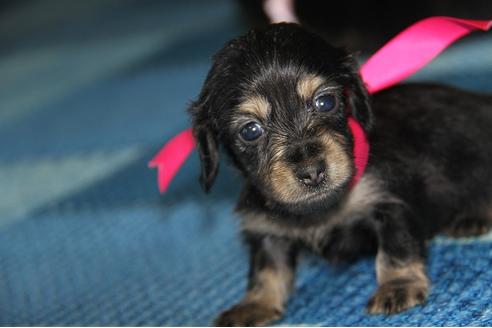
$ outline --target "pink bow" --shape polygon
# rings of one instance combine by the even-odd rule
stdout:
[[[489,30],[492,25],[492,21],[465,20],[449,17],[432,17],[420,21],[407,28],[391,40],[362,65],[360,73],[370,93],[374,93],[391,86],[410,76],[428,63],[454,41],[476,30]],[[158,183],[160,191],[164,192],[175,175],[193,149],[194,145],[192,129],[188,128],[180,133],[168,142],[149,163],[149,168],[158,167]],[[360,153],[363,155],[355,157],[356,173],[356,181],[362,174],[367,164],[369,146],[364,136],[354,147],[354,154]],[[353,121],[349,125],[354,133],[364,134],[357,122]],[[357,152],[355,147],[359,147],[361,151]]]

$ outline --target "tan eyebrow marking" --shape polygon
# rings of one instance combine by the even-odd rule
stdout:
[[[238,107],[240,111],[244,113],[251,114],[259,118],[263,118],[263,119],[267,118],[270,113],[271,108],[269,103],[267,99],[262,96],[255,95],[245,97],[244,101],[240,103]]]
[[[302,77],[301,77],[297,83],[297,91],[300,96],[305,99],[309,99],[313,97],[316,91],[320,86],[326,82],[325,79],[317,75],[313,74],[308,74]]]

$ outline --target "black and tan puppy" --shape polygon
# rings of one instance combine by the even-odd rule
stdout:
[[[352,260],[361,254],[376,253],[376,278],[379,286],[366,307],[369,313],[395,313],[425,302],[430,286],[425,267],[426,241],[440,231],[462,236],[484,233],[489,228],[492,214],[492,97],[474,94],[448,87],[426,84],[401,85],[369,97],[359,75],[354,58],[294,24],[276,24],[262,31],[253,31],[228,43],[216,56],[198,100],[192,106],[193,127],[202,163],[201,183],[206,191],[211,187],[219,168],[219,144],[223,147],[245,178],[245,185],[237,207],[242,220],[242,231],[251,253],[248,291],[241,301],[218,317],[216,325],[261,325],[280,318],[293,285],[299,251],[307,249],[333,262]],[[346,121],[349,115],[353,116],[366,131],[371,148],[368,166],[361,180],[354,187],[350,184],[354,171],[352,147],[353,138]]]

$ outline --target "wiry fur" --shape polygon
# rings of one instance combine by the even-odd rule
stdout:
[[[355,60],[343,50],[332,47],[318,37],[293,24],[276,24],[263,31],[255,30],[228,43],[216,56],[199,97],[191,106],[194,133],[202,163],[201,183],[206,191],[210,188],[218,171],[220,144],[244,176],[245,185],[236,209],[242,218],[242,231],[251,253],[250,283],[245,299],[217,318],[218,325],[261,325],[279,318],[293,283],[297,255],[300,249],[310,250],[333,262],[350,261],[363,254],[378,253],[376,269],[379,288],[369,302],[367,310],[371,313],[395,313],[424,302],[428,293],[429,281],[425,272],[426,240],[443,231],[457,236],[485,232],[491,223],[492,177],[492,97],[463,91],[450,87],[427,84],[407,84],[394,87],[370,97],[361,81]],[[352,115],[366,131],[371,148],[368,166],[362,180],[351,189],[349,183],[354,173],[352,148],[353,140],[347,124],[347,115]],[[313,109],[313,99],[321,91],[336,96],[338,106],[330,112],[320,113]],[[324,179],[314,187],[305,185],[299,178],[299,171],[315,165],[322,167]],[[255,142],[246,142],[238,135],[242,127],[253,120],[263,126],[264,134]]]

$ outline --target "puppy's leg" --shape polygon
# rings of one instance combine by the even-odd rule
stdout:
[[[405,223],[405,217],[400,217],[400,215],[405,215],[403,210],[391,210],[384,215],[379,224],[379,246],[378,253],[376,257],[376,272],[378,284],[378,289],[368,302],[367,311],[372,314],[391,314],[400,312],[410,308],[416,305],[424,303],[427,297],[429,288],[429,280],[426,274],[424,259],[424,242],[419,240],[412,232]]]
[[[455,220],[452,224],[445,232],[447,234],[452,237],[458,237],[456,238],[465,237],[472,237],[481,235],[487,233],[491,229],[492,223],[488,218],[479,216],[477,217],[460,217]]]
[[[242,301],[228,310],[222,313],[215,321],[215,325],[220,326],[258,326],[265,325],[272,321],[280,319],[293,284],[297,259],[297,249],[292,243],[286,240],[268,236],[266,237],[252,237],[247,239],[250,245],[250,254],[251,258],[248,290]]]
[[[471,211],[459,215],[452,221],[450,225],[445,231],[446,234],[452,237],[471,237],[481,235],[487,233],[492,227],[492,208],[489,206],[479,210]]]
[[[332,264],[351,263],[363,256],[370,255],[375,255],[377,250],[377,237],[375,231],[369,223],[364,219],[338,225],[331,229],[325,238],[321,251],[324,258],[325,258]]]

